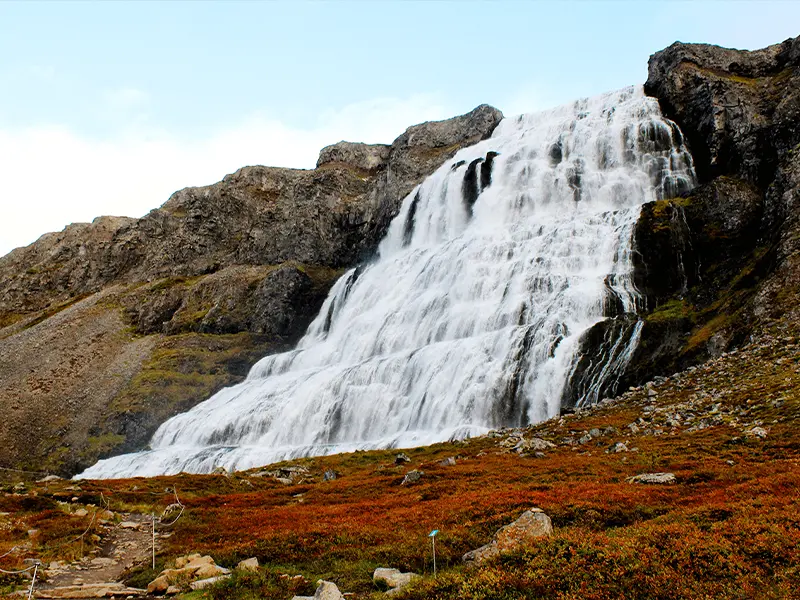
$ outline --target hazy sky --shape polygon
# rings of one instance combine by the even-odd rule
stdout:
[[[74,221],[88,221],[101,214],[140,216],[163,203],[173,191],[186,186],[210,184],[247,163],[312,168],[320,147],[341,140],[389,143],[410,124],[458,115],[481,103],[492,103],[507,115],[537,110],[646,80],[647,56],[675,41],[705,42],[753,50],[800,34],[800,2],[645,2],[433,2],[364,2],[0,2],[0,255]]]

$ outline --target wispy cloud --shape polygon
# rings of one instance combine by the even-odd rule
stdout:
[[[313,168],[321,147],[342,140],[389,143],[408,126],[415,123],[452,116],[451,111],[435,96],[418,95],[406,98],[381,98],[326,111],[312,127],[304,128],[290,127],[279,120],[255,113],[201,141],[185,139],[178,135],[145,127],[124,127],[114,139],[96,140],[66,127],[50,125],[13,130],[0,130],[0,201],[3,217],[0,221],[0,256],[17,246],[29,244],[45,232],[59,230],[71,222],[88,221],[103,214],[139,216],[165,202],[172,192],[183,187],[213,183],[242,166],[256,164],[302,168]],[[127,113],[127,125],[139,124],[150,100],[146,93],[134,88],[122,88],[107,95],[108,106]]]

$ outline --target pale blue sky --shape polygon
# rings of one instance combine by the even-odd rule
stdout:
[[[586,2],[164,2],[0,2],[0,203],[0,254],[69,223],[104,214],[140,215],[164,202],[172,191],[184,186],[212,183],[243,164],[312,167],[320,146],[343,139],[388,143],[414,122],[460,114],[485,101],[509,114],[532,111],[646,80],[647,56],[677,40],[754,49],[800,34],[799,2]]]

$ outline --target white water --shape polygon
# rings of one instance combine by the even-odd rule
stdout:
[[[628,314],[636,312],[638,296],[631,282],[631,235],[643,203],[690,189],[693,183],[691,161],[674,126],[660,116],[657,102],[634,87],[545,112],[502,120],[491,139],[462,150],[408,196],[380,246],[378,259],[341,277],[295,351],[264,358],[255,365],[244,382],[222,390],[203,403],[163,424],[151,440],[151,450],[102,460],[79,477],[103,478],[211,471],[219,465],[235,471],[293,457],[372,448],[409,447],[482,433],[495,427],[536,422],[558,414],[565,382],[577,357],[581,333],[602,320],[611,294]],[[470,162],[496,151],[490,185],[481,191],[470,212],[461,189]],[[620,373],[639,339],[637,329],[613,343],[624,349],[600,369],[606,378]],[[562,157],[552,148],[559,143]]]

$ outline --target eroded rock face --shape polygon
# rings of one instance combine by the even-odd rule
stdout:
[[[536,540],[553,534],[553,529],[550,518],[540,509],[532,508],[524,513],[515,521],[497,531],[490,543],[465,554],[462,559],[466,564],[477,565],[500,554],[511,552],[527,547]]]
[[[665,115],[679,124],[692,153],[700,185],[685,197],[667,198],[645,206],[634,235],[635,283],[645,297],[643,312],[645,323],[639,347],[624,377],[619,381],[619,389],[645,381],[655,375],[675,372],[741,344],[753,331],[778,319],[791,319],[790,314],[800,302],[800,222],[797,209],[800,168],[800,37],[752,53],[706,45],[677,43],[651,57],[645,90],[658,99]]]
[[[104,456],[140,449],[163,420],[188,409],[221,387],[241,381],[254,361],[268,353],[288,349],[303,333],[339,275],[373,252],[406,194],[459,149],[488,137],[502,117],[498,110],[483,105],[465,116],[412,126],[390,146],[340,142],[322,150],[316,169],[304,170],[254,166],[242,168],[214,185],[179,190],[162,206],[142,218],[100,217],[91,223],[74,224],[0,258],[0,405],[7,417],[0,426],[1,466],[52,470],[71,475]]]

